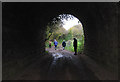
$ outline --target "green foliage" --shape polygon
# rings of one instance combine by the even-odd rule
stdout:
[[[46,41],[45,44],[46,48],[49,48],[49,41]],[[54,44],[52,41],[51,46],[51,47],[55,45]]]
[[[84,40],[77,39],[77,50],[78,52],[82,52],[84,48]],[[70,51],[74,52],[73,41],[74,40],[71,40],[67,41],[67,44],[65,49]],[[70,44],[69,45],[69,43],[70,43]]]
[[[46,51],[44,52],[47,54],[50,52]]]
[[[74,40],[68,40],[66,43],[66,48],[64,49],[74,52],[73,41]]]
[[[65,40],[67,44],[66,45],[65,49],[70,51],[74,52],[73,42],[73,38],[77,38],[77,50],[78,52],[82,52],[84,48],[84,36],[83,29],[82,25],[77,25],[72,27],[68,30],[65,30],[62,26],[61,28],[60,22],[60,20],[58,23],[56,22],[50,25],[51,24],[48,24],[46,33],[46,37],[49,38],[46,42],[46,47],[49,47],[49,42],[47,41],[51,40],[54,41],[55,38],[58,42],[58,47],[62,45],[63,40]],[[54,45],[52,41],[51,45],[54,46]]]
[[[47,27],[45,35],[46,36],[46,40],[49,40],[51,36],[52,35],[53,35],[53,32],[56,36],[54,36],[53,37],[54,39],[54,37],[58,36],[56,34],[55,33],[55,31],[59,29],[60,26],[61,28],[61,22],[58,20],[57,22],[53,21],[51,23],[47,23],[49,24],[45,27]]]

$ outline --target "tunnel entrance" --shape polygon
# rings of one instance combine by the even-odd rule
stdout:
[[[76,38],[77,40],[77,53],[82,53],[84,49],[84,35],[83,26],[79,19],[74,16],[70,14],[61,14],[57,16],[58,17],[53,18],[51,22],[48,23],[46,33],[46,40],[45,38],[46,43],[45,41],[46,51],[48,50],[46,49],[52,49],[62,51],[62,50],[66,50],[72,52],[74,52],[74,44],[73,46],[74,39],[72,38]],[[54,41],[56,40],[58,42],[57,46],[55,49]],[[64,47],[64,42],[66,43]]]
[[[114,80],[118,79],[118,53],[119,49],[118,40],[118,4],[116,3],[2,3],[2,63],[3,73],[2,71],[3,80],[47,80],[51,79],[55,80],[95,80],[96,76],[101,80]],[[57,26],[61,26],[63,24],[60,20],[60,18],[65,17],[66,19],[70,17],[70,15],[66,16],[66,14],[61,17],[57,17],[63,13],[70,13],[74,15],[75,17],[79,18],[83,25],[84,26],[84,30],[83,39],[85,39],[84,52],[85,55],[74,55],[73,56],[74,52],[67,50],[68,45],[67,44],[64,51],[62,47],[60,48],[62,49],[58,48],[60,43],[60,46],[61,45],[63,40],[68,41],[69,39],[72,45],[73,36],[70,40],[70,38],[68,34],[64,34],[68,37],[65,38],[62,37],[64,31],[67,29],[63,28],[62,32],[58,33],[59,37],[56,35],[55,39],[58,41],[59,38],[63,38],[60,42],[58,42],[57,50],[54,49],[54,45],[53,44],[54,39],[49,39],[52,37],[53,33],[57,32]],[[53,53],[51,49],[51,51],[52,55],[47,54],[44,55],[45,49],[45,40],[46,42],[46,49],[50,49],[48,44],[50,40],[51,40],[53,48]],[[102,70],[101,66],[102,67],[106,69],[107,70]],[[67,31],[71,29],[73,28],[69,28]],[[91,61],[88,60],[90,57]],[[47,25],[48,21],[50,23]],[[46,28],[46,24],[47,26],[49,28]],[[93,63],[92,60],[96,62]],[[77,41],[79,38],[78,36]],[[49,21],[52,20],[51,22]],[[71,32],[73,31],[72,29]],[[46,33],[46,38],[45,36]]]

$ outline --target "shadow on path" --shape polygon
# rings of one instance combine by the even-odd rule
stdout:
[[[72,55],[75,53],[71,52],[70,52],[66,50],[59,49],[55,50],[53,48],[49,49],[50,48],[46,49],[49,53],[48,54],[41,56],[43,57],[38,57],[38,59],[36,59],[36,62],[34,62],[28,67],[18,76],[14,79],[17,80],[98,80],[98,79],[91,70],[88,69],[82,61],[80,57],[76,55]]]

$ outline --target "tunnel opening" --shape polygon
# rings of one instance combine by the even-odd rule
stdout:
[[[98,70],[98,73],[102,73],[101,78],[98,79],[115,79],[117,78],[118,68],[117,70],[118,63],[117,59],[118,55],[118,42],[117,19],[118,15],[116,11],[118,11],[116,3],[33,3],[8,3],[2,3],[3,16],[2,17],[3,22],[2,25],[2,37],[3,35],[2,42],[2,51],[3,57],[2,55],[3,61],[3,78],[4,80],[8,80],[12,78],[13,75],[13,79],[16,79],[17,74],[15,73],[20,73],[26,71],[25,68],[33,63],[35,67],[36,68],[27,68],[27,70],[30,70],[25,74],[21,75],[21,78],[17,78],[19,79],[43,79],[41,78],[36,78],[36,76],[38,77],[48,71],[47,68],[49,68],[49,62],[51,61],[55,62],[54,61],[50,56],[46,55],[43,56],[45,48],[45,39],[44,35],[46,32],[46,27],[45,27],[50,19],[57,15],[61,13],[72,13],[75,17],[79,18],[84,26],[85,40],[85,46],[84,48],[85,56],[83,57],[87,56],[93,60],[99,65],[103,66],[107,69],[112,73],[113,71],[113,77],[108,75],[111,75],[104,72],[106,71],[101,72],[101,69],[100,71],[95,68],[91,69],[96,73]],[[64,60],[65,62],[59,62],[63,63],[66,67],[69,65],[74,68],[74,65],[71,65],[70,56]],[[92,63],[87,60],[89,59],[85,59],[83,63],[85,62],[89,64],[91,64],[87,66],[92,68]],[[40,70],[44,73],[37,74],[34,74],[34,69],[38,73],[40,69],[44,68],[43,69],[45,70]],[[82,74],[86,77],[89,73],[85,70],[86,71]],[[75,75],[82,77],[77,79],[83,79],[82,75]],[[40,64],[35,64],[37,59]],[[58,67],[58,61],[55,67],[55,68]],[[79,62],[78,64],[80,68],[82,67]],[[56,58],[61,57],[60,54],[59,56],[55,56]],[[65,74],[64,70],[61,76]],[[27,76],[25,75],[29,75],[31,77],[27,78]],[[44,57],[47,57],[47,59],[44,60]],[[77,60],[76,60],[72,62],[78,62]],[[71,70],[76,70],[73,68],[71,68]],[[66,59],[69,61],[70,62],[66,62]],[[41,61],[45,63],[41,64]],[[70,78],[72,79],[76,79],[76,77],[74,78]],[[30,71],[33,69],[33,72]],[[52,73],[55,70],[53,69]],[[90,78],[86,78],[84,79],[88,79]],[[82,59],[77,58],[80,60]],[[75,72],[78,73],[78,71]],[[38,70],[35,69],[37,68]],[[90,76],[92,75],[91,73]]]
[[[58,17],[53,18],[51,22],[49,22],[47,26],[45,27],[47,27],[46,32],[45,46],[45,50],[48,51],[50,50],[48,49],[54,49],[59,51],[66,50],[71,52],[75,52],[74,42],[74,38],[76,38],[77,42],[77,53],[79,54],[83,53],[84,49],[84,33],[83,26],[80,20],[74,16],[70,14],[61,14],[57,16]],[[54,43],[55,41],[55,39],[58,42],[56,48]]]

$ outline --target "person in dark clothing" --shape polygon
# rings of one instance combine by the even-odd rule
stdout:
[[[77,55],[77,39],[75,38],[73,38],[74,40],[73,44],[75,53],[74,55]]]
[[[64,39],[62,43],[63,49],[64,51],[66,44],[65,40]]]

